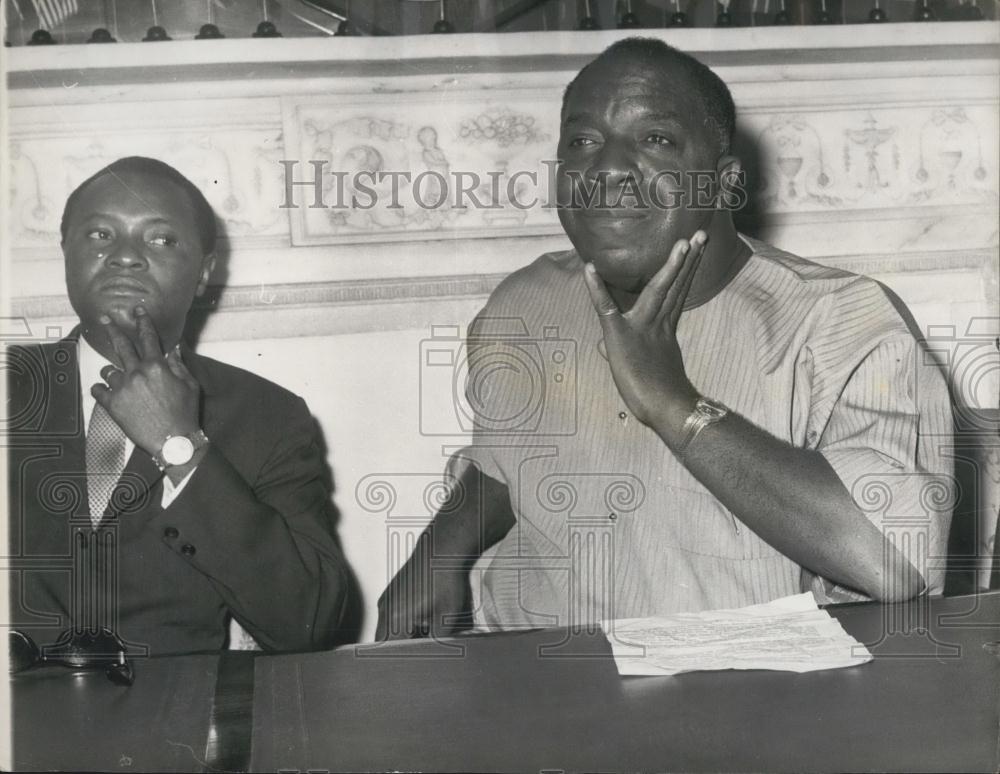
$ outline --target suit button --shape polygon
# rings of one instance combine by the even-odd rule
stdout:
[[[181,548],[181,553],[187,556],[192,556],[196,553],[196,549],[193,545],[189,544],[184,544]]]
[[[164,537],[170,539],[176,539],[179,535],[179,531],[174,527],[166,527],[163,533]]]

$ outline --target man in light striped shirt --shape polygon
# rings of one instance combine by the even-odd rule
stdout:
[[[883,288],[869,279],[817,265],[736,233],[731,214],[740,162],[729,153],[736,113],[727,87],[708,68],[657,40],[630,39],[615,44],[582,70],[565,91],[559,145],[559,216],[575,250],[543,256],[501,283],[469,331],[469,398],[477,418],[473,444],[452,459],[453,495],[380,601],[379,637],[451,632],[474,622],[492,628],[590,625],[595,621],[756,604],[812,587],[822,601],[852,599],[901,600],[942,588],[944,551],[949,523],[950,461],[938,447],[948,441],[952,422],[947,387]]]

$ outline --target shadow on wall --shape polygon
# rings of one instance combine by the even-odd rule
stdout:
[[[188,315],[185,328],[184,337],[188,345],[196,350],[199,339],[209,318],[219,305],[229,278],[229,265],[231,254],[231,247],[225,221],[216,216],[216,233],[215,266],[209,281],[209,285],[204,295],[196,299]]]
[[[745,206],[734,214],[734,221],[740,232],[756,239],[773,244],[772,238],[775,230],[773,217],[760,202],[760,194],[765,187],[762,175],[761,160],[757,139],[738,123],[733,142],[733,153],[742,161],[742,168],[745,176],[744,185],[748,197]]]
[[[1000,432],[1000,411],[955,405],[954,473],[959,492],[949,535],[945,595],[970,594],[980,588],[1000,588],[1000,552],[996,544],[1000,521]],[[986,573],[992,564],[992,578]]]

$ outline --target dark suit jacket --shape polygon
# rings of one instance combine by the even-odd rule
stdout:
[[[56,343],[12,349],[8,352],[8,417],[11,625],[31,635],[40,646],[54,641],[62,628],[94,621],[113,625],[131,647],[157,654],[219,649],[225,644],[229,611],[265,649],[315,649],[331,645],[346,604],[347,565],[336,543],[321,445],[304,400],[256,375],[186,351],[183,360],[202,387],[201,424],[211,442],[206,456],[177,498],[164,510],[161,505],[163,475],[141,448],[133,451],[111,503],[114,514],[93,531],[86,492],[85,439],[79,396],[76,342],[72,337]]]

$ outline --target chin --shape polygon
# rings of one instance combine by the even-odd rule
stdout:
[[[615,255],[601,254],[592,254],[582,259],[593,263],[599,275],[608,286],[621,290],[631,292],[638,292],[647,284],[640,272],[632,272],[627,269],[628,261]]]
[[[626,293],[639,294],[643,289],[647,283],[642,278],[612,276],[603,278],[607,287],[615,289]]]
[[[123,328],[132,329],[136,327],[136,321],[133,312],[135,302],[126,303],[115,303],[109,304],[101,310],[98,317],[102,314],[107,314],[118,326]]]

